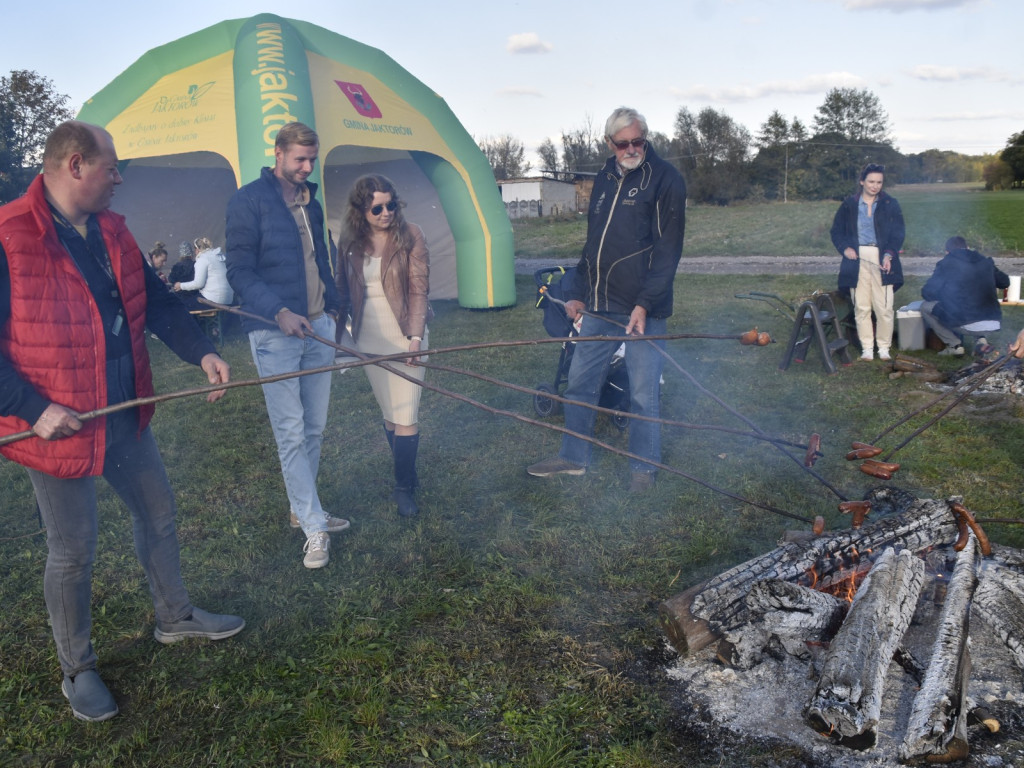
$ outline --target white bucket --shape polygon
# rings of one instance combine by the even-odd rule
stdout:
[[[1009,302],[1019,302],[1021,298],[1021,275],[1012,275],[1010,278],[1010,284],[1007,291],[1006,300]]]

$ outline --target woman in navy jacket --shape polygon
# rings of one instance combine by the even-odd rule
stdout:
[[[884,180],[884,166],[867,163],[860,175],[860,191],[843,201],[835,215],[830,234],[834,245],[843,258],[840,268],[838,286],[841,292],[852,294],[857,332],[862,350],[861,360],[873,360],[876,342],[880,359],[889,361],[895,314],[894,293],[904,283],[899,254],[905,238],[905,227],[901,209],[896,199],[881,190]],[[872,324],[872,311],[876,322]]]

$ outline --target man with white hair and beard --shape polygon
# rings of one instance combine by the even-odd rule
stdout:
[[[574,321],[582,314],[581,336],[664,335],[673,307],[673,283],[682,251],[685,226],[686,186],[678,169],[657,156],[647,140],[648,128],[645,118],[634,109],[619,107],[606,120],[605,139],[613,153],[595,179],[589,208],[587,239],[572,282],[565,291],[567,316]],[[658,418],[664,341],[636,341],[625,344],[625,361],[630,385],[630,414]],[[566,403],[565,427],[573,433],[564,435],[559,455],[527,467],[530,476],[584,475],[591,458],[591,443],[575,435],[592,436],[596,413],[591,407]],[[596,405],[619,341],[577,343],[571,363],[565,397],[589,405]],[[655,422],[630,420],[629,452],[660,464],[660,426]],[[630,491],[643,491],[654,483],[656,467],[632,458]]]

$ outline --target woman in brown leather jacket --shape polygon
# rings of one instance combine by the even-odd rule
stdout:
[[[403,205],[392,182],[382,175],[370,174],[357,179],[350,193],[340,243],[336,283],[341,299],[339,334],[345,327],[346,317],[350,317],[351,333],[358,351],[368,354],[389,354],[427,350],[429,256],[422,230],[403,217]],[[382,412],[385,433],[393,454],[395,483],[394,497],[399,515],[408,517],[419,513],[413,494],[418,483],[415,465],[419,439],[418,416],[421,386],[373,365],[363,367]],[[392,361],[389,365],[422,382],[425,369],[416,365],[418,357],[411,357],[406,364]]]

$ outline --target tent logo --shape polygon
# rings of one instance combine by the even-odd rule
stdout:
[[[382,118],[382,113],[377,105],[361,85],[354,83],[339,81],[335,81],[360,116],[368,118]]]
[[[170,112],[191,109],[199,106],[199,100],[215,85],[216,81],[210,81],[200,85],[190,84],[186,95],[179,94],[172,96],[162,95],[154,105],[152,112]]]

